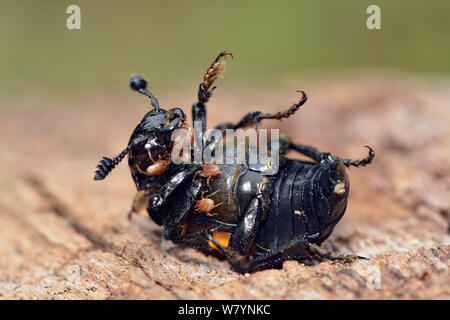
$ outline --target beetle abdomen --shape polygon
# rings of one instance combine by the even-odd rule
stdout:
[[[313,242],[321,242],[327,238],[335,225],[340,219],[345,211],[348,194],[348,179],[346,173],[338,164],[326,163],[315,163],[289,159],[281,169],[276,178],[272,195],[270,211],[257,236],[257,244],[267,248],[276,248],[301,235],[317,235]],[[341,184],[337,193],[334,188],[336,184]]]
[[[275,248],[284,243],[292,239],[294,235],[294,220],[298,220],[293,218],[293,205],[292,201],[293,191],[293,185],[298,174],[302,175],[306,173],[311,165],[310,163],[289,160],[281,167],[273,186],[273,190],[271,198],[271,206],[266,220],[262,225],[256,239],[258,244],[266,248]],[[307,228],[305,223],[301,221],[295,223],[297,229],[306,231]]]

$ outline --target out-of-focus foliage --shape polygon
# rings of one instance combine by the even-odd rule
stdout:
[[[52,90],[115,88],[122,86],[132,72],[140,72],[150,77],[153,85],[162,88],[176,87],[201,76],[207,65],[218,52],[225,49],[233,52],[236,58],[233,62],[233,79],[257,86],[275,82],[285,76],[339,69],[344,70],[363,67],[378,67],[424,73],[450,74],[450,40],[450,0],[425,1],[415,0],[377,1],[354,0],[338,1],[333,0],[253,1],[174,0],[166,1],[110,1],[106,0],[51,1],[22,0],[18,1],[2,1],[0,5],[0,94],[20,93],[27,86],[46,92]],[[66,25],[66,7],[75,3],[81,7],[81,30],[67,30]],[[381,6],[381,30],[366,29],[367,8],[371,3]]]

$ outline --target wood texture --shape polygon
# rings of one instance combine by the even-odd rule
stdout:
[[[286,262],[282,270],[270,270],[243,275],[233,272],[225,261],[162,240],[162,230],[146,218],[137,216],[130,222],[126,216],[135,191],[126,164],[122,164],[103,182],[94,182],[92,178],[96,163],[102,155],[113,156],[123,149],[133,128],[145,111],[147,102],[141,97],[130,96],[116,101],[83,100],[58,109],[56,100],[49,100],[45,109],[15,111],[13,106],[0,113],[0,299],[382,299],[450,298],[449,252],[450,144],[449,123],[450,85],[438,80],[421,81],[394,76],[359,76],[296,83],[298,87],[288,85],[282,90],[262,92],[222,92],[218,88],[208,107],[210,128],[220,121],[236,120],[248,110],[279,111],[296,99],[295,90],[302,89],[308,93],[310,99],[295,116],[280,123],[275,121],[265,122],[268,127],[282,127],[282,133],[291,135],[296,142],[309,144],[343,157],[359,158],[365,155],[364,145],[371,145],[377,154],[372,166],[349,169],[351,187],[348,211],[324,247],[337,253],[352,253],[371,258],[348,265],[323,262],[311,268],[295,262]],[[168,100],[167,105],[182,105],[188,113],[193,95],[166,96],[157,96],[161,101]]]

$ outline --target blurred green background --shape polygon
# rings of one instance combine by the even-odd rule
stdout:
[[[140,1],[74,0],[42,1],[32,0],[10,1],[2,0],[0,6],[0,93],[2,97],[19,97],[37,92],[43,94],[59,92],[86,92],[94,90],[123,90],[131,73],[141,73],[150,78],[151,86],[160,90],[189,86],[195,89],[208,64],[221,50],[230,50],[235,56],[230,73],[230,83],[258,87],[277,84],[286,77],[309,74],[320,74],[334,71],[347,72],[360,68],[389,69],[425,74],[440,74],[446,76],[450,73],[450,0],[424,1],[417,0],[375,1],[354,0],[241,1],[230,0],[218,1]],[[81,30],[67,30],[66,25],[66,7],[75,3],[81,7]],[[371,3],[381,6],[381,30],[366,29],[367,8]]]

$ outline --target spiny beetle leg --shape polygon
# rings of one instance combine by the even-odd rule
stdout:
[[[169,179],[169,181],[159,189],[159,192],[154,194],[150,196],[149,201],[149,209],[157,209],[163,206],[167,199],[179,186],[193,177],[196,171],[197,171],[201,168],[200,165],[194,165],[184,170],[179,172]]]
[[[259,111],[247,113],[234,127],[235,131],[240,128],[243,128],[249,125],[254,124],[256,128],[262,120],[266,119],[270,119],[281,120],[284,118],[288,118],[296,112],[307,100],[306,94],[302,91],[296,91],[302,93],[302,98],[296,103],[295,103],[284,112],[278,112],[274,114],[263,114]]]
[[[364,146],[369,149],[369,152],[367,157],[363,159],[353,161],[349,159],[343,159],[343,162],[346,167],[353,166],[357,167],[361,166],[365,166],[371,163],[373,159],[375,156],[374,150],[369,146]]]
[[[203,82],[199,84],[198,95],[198,102],[192,105],[192,120],[195,128],[197,128],[195,124],[201,122],[201,132],[195,131],[194,135],[198,145],[200,136],[202,137],[201,142],[202,142],[201,146],[202,150],[206,142],[205,132],[207,127],[206,120],[206,107],[205,105],[209,100],[212,94],[215,89],[214,83],[218,80],[225,71],[224,66],[225,62],[220,60],[228,55],[233,57],[231,53],[226,51],[222,51],[217,57],[208,69],[206,73],[203,78]]]
[[[327,152],[321,152],[316,148],[311,146],[291,143],[289,146],[289,148],[310,158],[317,162],[321,162],[323,160],[327,159],[337,161],[341,160],[338,156],[334,156]],[[367,157],[363,159],[354,161],[349,159],[342,159],[343,164],[347,167],[352,166],[358,167],[359,166],[365,166],[371,163],[375,155],[375,154],[372,148],[368,146],[364,146],[369,149],[369,153]]]
[[[229,245],[231,249],[245,256],[249,254],[251,249],[259,227],[261,218],[262,212],[260,201],[256,196],[250,202],[243,217],[242,217],[234,231],[231,236]]]
[[[335,255],[329,252],[325,251],[317,245],[309,242],[308,246],[312,253],[313,254],[319,257],[319,258],[329,260],[334,262],[351,263],[355,261],[360,259],[367,260],[368,258],[360,256],[354,255]]]
[[[184,224],[188,217],[191,212],[191,209],[195,206],[196,200],[201,193],[204,185],[204,181],[198,180],[191,183],[188,188],[186,192],[181,196],[169,210],[165,224],[164,235],[165,239],[170,240],[181,241],[180,234]]]
[[[208,69],[203,78],[203,82],[199,86],[198,94],[198,98],[199,102],[204,104],[207,103],[212,94],[216,87],[213,86],[222,75],[225,71],[224,66],[226,61],[221,61],[222,58],[229,56],[233,57],[232,53],[226,51],[222,51],[217,57]]]
[[[289,147],[289,148],[310,158],[317,162],[320,162],[323,158],[325,154],[325,153],[320,152],[317,148],[311,146],[291,143]]]
[[[223,247],[210,235],[208,235],[208,239],[216,246],[227,259],[232,267],[233,268],[241,273],[250,272],[271,268],[276,268],[281,267],[283,262],[287,260],[297,260],[307,264],[311,264],[313,260],[313,256],[308,253],[308,242],[307,237],[304,236],[298,237],[285,245],[269,251],[252,259],[237,252]]]
[[[206,235],[207,240],[211,241],[225,258],[226,258],[232,267],[233,268],[238,271],[244,273],[250,265],[250,261],[247,256],[245,256],[233,250],[224,247],[212,236],[212,232],[208,232]]]
[[[181,234],[172,237],[170,240],[178,244],[183,244],[192,246],[197,247],[201,247],[206,248],[209,250],[214,250],[205,241],[211,233],[219,229],[219,227],[215,226],[217,227],[212,227],[189,233],[181,235]],[[199,244],[198,240],[201,239],[204,244],[204,245]]]

